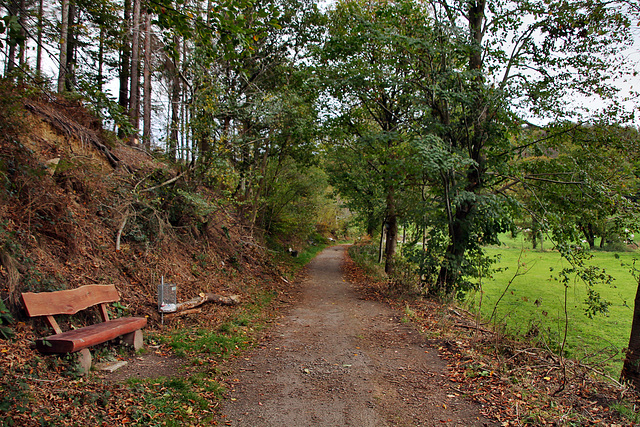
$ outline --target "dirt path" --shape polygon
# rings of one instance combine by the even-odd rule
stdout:
[[[309,265],[309,278],[304,280],[301,299],[272,330],[261,346],[245,356],[236,367],[237,374],[231,378],[232,389],[224,410],[224,419],[227,425],[248,426],[479,426],[491,424],[479,415],[478,408],[453,393],[443,375],[445,364],[437,355],[437,350],[426,346],[418,333],[411,327],[401,323],[399,315],[383,304],[359,299],[349,284],[344,282],[340,268],[346,247],[338,246],[324,250]]]

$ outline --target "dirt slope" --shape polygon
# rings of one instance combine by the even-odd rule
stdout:
[[[479,415],[478,408],[452,393],[444,376],[445,364],[437,355],[437,350],[428,347],[413,327],[401,323],[397,313],[383,303],[360,299],[349,284],[344,281],[340,267],[344,257],[345,246],[325,249],[310,265],[308,279],[304,280],[301,299],[272,331],[260,347],[242,359],[236,368],[238,375],[229,380],[232,388],[223,420],[229,425],[246,426],[311,426],[393,426],[442,425],[457,426],[491,425]]]
[[[11,99],[11,107],[0,111],[0,257],[0,296],[18,320],[25,320],[19,293],[29,291],[37,292],[73,288],[92,283],[116,285],[127,314],[149,317],[149,326],[154,329],[160,322],[157,306],[157,286],[161,280],[178,285],[178,300],[185,301],[202,292],[247,295],[247,289],[258,284],[269,287],[282,273],[265,251],[261,236],[250,234],[248,225],[232,204],[220,202],[220,195],[200,182],[199,177],[184,165],[168,163],[162,157],[122,143],[111,133],[101,128],[101,124],[81,103],[62,99],[27,97],[0,87],[4,100]],[[223,308],[212,315],[214,324],[226,316]]]

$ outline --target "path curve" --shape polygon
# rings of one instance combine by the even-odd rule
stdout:
[[[302,297],[273,328],[262,343],[239,361],[230,380],[231,391],[225,404],[223,419],[227,425],[244,426],[480,426],[492,425],[480,416],[478,408],[454,393],[449,387],[449,382],[444,376],[445,364],[414,328],[401,322],[399,315],[386,304],[360,299],[350,284],[344,281],[341,268],[346,246],[336,246],[324,250],[309,264],[309,276],[302,282]]]

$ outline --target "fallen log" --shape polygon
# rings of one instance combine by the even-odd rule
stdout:
[[[190,309],[183,311],[178,312],[174,312],[164,313],[167,318],[179,317],[186,316],[192,314],[198,314],[202,312],[202,308],[193,308],[195,309]]]
[[[213,303],[217,304],[230,306],[239,304],[241,300],[239,295],[235,295],[227,296],[217,294],[209,293],[200,293],[198,296],[184,302],[178,303],[175,306],[175,310],[171,310],[171,312],[178,312],[188,310],[197,307],[206,303]]]

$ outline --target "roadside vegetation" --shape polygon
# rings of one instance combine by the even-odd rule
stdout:
[[[280,285],[269,289],[257,286],[246,289],[244,304],[230,311],[210,311],[204,316],[167,320],[163,328],[152,324],[145,337],[145,348],[141,355],[133,355],[131,351],[113,342],[93,347],[95,363],[129,360],[152,352],[156,357],[157,369],[140,377],[133,376],[127,380],[113,381],[96,370],[83,377],[78,373],[74,356],[37,356],[28,344],[35,338],[33,328],[24,323],[12,324],[13,340],[0,340],[1,395],[0,400],[0,426],[118,425],[123,424],[141,426],[175,426],[211,424],[220,419],[219,408],[233,376],[224,366],[225,361],[237,357],[257,343],[263,330],[277,314],[277,308],[290,300],[291,285],[280,279]],[[293,280],[303,263],[289,256],[280,274],[289,276]],[[169,372],[162,366],[169,360],[177,367]],[[317,245],[308,253],[317,253]]]
[[[556,325],[543,315],[534,335],[528,327],[532,322],[527,318],[540,313],[532,309],[520,298],[512,297],[512,302],[507,302],[508,308],[498,311],[502,313],[522,312],[516,316],[503,316],[488,323],[488,316],[478,316],[467,303],[463,304],[450,299],[447,303],[416,291],[416,277],[407,282],[407,275],[385,276],[383,264],[378,263],[376,243],[366,242],[352,246],[349,251],[350,259],[345,268],[347,276],[365,297],[384,301],[394,306],[403,317],[401,321],[414,325],[447,362],[452,393],[465,396],[481,405],[483,414],[507,426],[514,425],[628,425],[639,422],[637,400],[633,390],[617,382],[621,363],[620,348],[614,349],[594,338],[590,347],[577,345],[564,350],[561,357]],[[581,333],[592,332],[600,336],[600,328],[606,321],[601,316],[582,320],[583,313],[575,313],[576,319],[568,326],[590,322],[591,327]],[[496,285],[483,287],[485,299],[498,300],[509,280],[502,281],[496,276]],[[561,303],[563,290],[548,295]],[[607,362],[616,361],[612,372],[607,370]],[[547,251],[557,263],[558,252]],[[532,289],[536,289],[534,275],[530,280]],[[574,340],[579,341],[577,334],[569,329]],[[490,314],[494,310],[492,306],[487,309]]]

